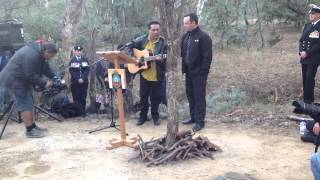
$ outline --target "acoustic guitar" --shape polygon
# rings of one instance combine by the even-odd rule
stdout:
[[[134,48],[133,51],[134,59],[136,59],[137,63],[135,64],[128,64],[128,70],[131,74],[135,74],[142,71],[147,69],[149,68],[148,63],[148,62],[156,60],[160,57],[161,59],[165,59],[167,56],[167,54],[160,54],[155,56],[151,56],[148,54],[150,54],[149,50],[146,49],[141,51],[137,49]]]

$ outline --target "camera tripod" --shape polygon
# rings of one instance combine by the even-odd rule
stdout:
[[[111,106],[111,121],[109,126],[105,126],[105,127],[98,128],[88,131],[89,134],[91,134],[91,133],[99,131],[110,128],[114,128],[118,130],[119,131],[121,130],[118,128],[119,124],[118,126],[114,120],[114,113],[113,100],[113,96],[114,90],[112,89],[110,89],[110,93],[111,91],[110,95],[111,101],[110,100],[111,104],[110,102]]]
[[[0,139],[1,139],[7,125],[10,119],[11,119],[17,122],[17,123],[21,123],[22,121],[20,114],[20,112],[18,112],[18,117],[14,116],[13,111],[14,113],[14,105],[15,105],[14,101],[11,101],[8,106],[5,110],[3,114],[1,115],[0,120],[0,121],[7,115],[6,119],[1,131],[0,135]],[[62,122],[62,120],[52,114],[44,109],[38,106],[34,105],[34,114],[35,120],[38,120],[39,116],[39,113],[42,113],[48,115],[49,117],[54,119],[60,122]]]
[[[38,120],[39,118],[39,113],[42,113],[48,115],[49,117],[54,119],[60,122],[62,122],[64,121],[60,119],[43,108],[39,106],[35,105],[33,106],[34,108],[35,120]]]

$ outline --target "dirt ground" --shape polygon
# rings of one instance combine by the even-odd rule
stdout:
[[[288,121],[288,128],[256,128],[239,123],[219,123],[212,119],[208,119],[206,128],[197,134],[205,135],[214,143],[222,147],[223,152],[215,153],[214,160],[204,158],[199,160],[187,160],[154,167],[146,167],[137,157],[138,153],[132,149],[126,147],[122,147],[112,150],[106,150],[107,139],[120,137],[120,132],[113,128],[90,134],[87,131],[102,126],[109,125],[110,119],[104,116],[91,115],[85,119],[73,119],[60,123],[56,121],[41,120],[39,124],[49,128],[49,136],[39,139],[25,139],[23,125],[11,122],[5,130],[3,138],[0,142],[0,179],[129,179],[212,179],[216,180],[231,179],[288,180],[303,180],[312,179],[310,167],[310,156],[314,149],[313,144],[305,144],[300,141],[296,124]],[[142,126],[137,127],[134,120],[127,120],[126,127],[130,137],[139,134],[146,140],[164,135],[166,131],[166,122],[162,121],[161,126],[155,127],[152,122],[148,122]],[[191,126],[180,125],[180,129],[191,128]]]

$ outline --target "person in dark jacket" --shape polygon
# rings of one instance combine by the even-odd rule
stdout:
[[[305,103],[310,103],[314,102],[314,94],[315,78],[317,71],[317,69],[320,63],[320,41],[319,37],[320,29],[320,22],[319,24],[320,16],[320,7],[314,6],[309,12],[309,18],[310,22],[305,25],[302,35],[299,41],[299,50],[300,62],[302,66],[303,91],[304,96],[303,97]]]
[[[83,56],[81,51],[83,50],[82,46],[76,45],[73,52],[74,56],[71,59],[69,65],[69,70],[71,77],[71,89],[74,103],[76,103],[80,105],[82,110],[82,117],[86,117],[86,109],[85,111],[86,105],[86,101],[88,86],[89,67],[89,63],[87,58]]]
[[[10,59],[8,63],[5,67],[0,74],[0,86],[5,87],[11,95],[14,101],[16,109],[21,113],[21,117],[27,129],[26,134],[27,138],[37,138],[46,136],[48,130],[45,128],[41,128],[34,123],[32,110],[33,108],[33,87],[38,87],[41,89],[50,87],[53,83],[52,80],[46,80],[42,79],[42,75],[46,75],[49,79],[53,79],[55,75],[52,71],[48,63],[51,58],[57,54],[57,50],[54,44],[42,42],[36,42],[27,45],[19,49]]]
[[[317,137],[319,134],[320,130],[320,126],[319,122],[318,122],[314,120],[310,121],[307,121],[306,124],[306,128],[304,132],[301,136],[301,140],[304,142],[310,142],[315,144],[317,143],[316,140],[317,142]]]
[[[155,126],[160,125],[159,114],[158,109],[161,102],[162,92],[162,81],[165,80],[165,73],[166,59],[159,57],[154,61],[149,62],[149,68],[144,70],[140,74],[140,100],[142,108],[141,107],[140,115],[139,119],[137,123],[138,126],[143,124],[147,120],[147,116],[149,108],[149,97],[151,102],[151,113],[152,117]],[[149,50],[150,54],[155,55],[167,54],[167,46],[164,38],[160,36],[160,23],[157,21],[153,21],[148,24],[149,33],[139,37],[132,41],[132,45],[131,48],[135,48],[139,50],[145,50],[145,49]]]
[[[206,89],[207,79],[211,64],[212,60],[212,41],[209,35],[200,29],[198,25],[198,18],[196,14],[191,13],[184,16],[183,23],[186,33],[182,36],[181,43],[182,70],[182,73],[186,75],[186,92],[189,103],[189,107],[191,119],[184,121],[183,124],[190,124],[195,123],[195,126],[193,127],[193,131],[199,131],[204,127],[205,123],[204,121],[206,113]]]

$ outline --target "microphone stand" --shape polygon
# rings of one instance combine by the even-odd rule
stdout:
[[[108,128],[114,128],[118,130],[119,131],[121,130],[118,128],[119,124],[118,126],[114,120],[114,115],[113,100],[113,91],[114,91],[113,89],[109,89],[111,92],[111,104],[110,102],[111,106],[111,121],[109,126],[107,126],[99,128],[92,130],[91,129],[88,133],[90,134],[94,132],[100,131]]]

